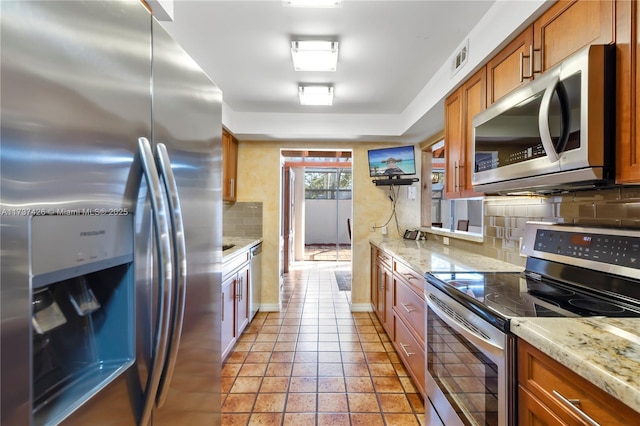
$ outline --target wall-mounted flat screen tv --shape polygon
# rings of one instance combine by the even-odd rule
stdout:
[[[393,147],[369,150],[368,155],[370,174],[371,177],[381,177],[390,178],[395,176],[412,175],[416,174],[414,146],[401,146],[399,147]]]

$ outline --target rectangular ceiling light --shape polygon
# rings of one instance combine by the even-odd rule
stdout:
[[[338,55],[338,42],[332,41],[308,40],[304,41],[291,41],[291,51],[295,71],[336,71]]]
[[[283,5],[291,7],[302,7],[323,8],[342,7],[342,0],[283,0]]]
[[[329,85],[299,85],[299,97],[301,105],[315,105],[330,106],[333,102],[333,87]]]

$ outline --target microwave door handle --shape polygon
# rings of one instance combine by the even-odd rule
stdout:
[[[174,302],[172,310],[172,316],[168,349],[163,375],[161,379],[156,403],[158,408],[162,407],[166,400],[175,367],[181,336],[184,317],[186,293],[186,279],[187,275],[186,248],[183,219],[176,181],[172,170],[169,156],[165,145],[161,143],[157,144],[156,158],[162,181],[166,190],[171,224],[173,245],[175,249],[174,260],[176,267],[174,271],[175,284],[174,293]]]
[[[569,138],[571,127],[571,112],[568,94],[564,83],[560,81],[555,88],[556,94],[557,92],[561,109],[562,129],[562,133],[555,147],[555,151],[559,153],[563,152],[565,149]]]
[[[143,407],[140,418],[139,425],[145,426],[149,424],[161,377],[167,351],[173,279],[172,253],[166,201],[161,186],[160,179],[154,162],[153,155],[149,141],[145,137],[138,138],[138,144],[142,170],[149,189],[152,219],[154,224],[155,240],[157,249],[158,271],[158,306],[153,345],[152,359],[146,384]]]
[[[551,163],[559,162],[559,155],[554,146],[551,136],[549,121],[549,115],[551,103],[556,86],[559,81],[559,76],[555,76],[545,90],[540,106],[538,119],[539,131],[542,144],[547,157]]]

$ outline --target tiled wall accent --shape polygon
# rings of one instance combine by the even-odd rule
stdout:
[[[223,203],[223,236],[236,237],[263,238],[263,207],[261,202],[237,202],[235,203]]]
[[[583,191],[543,197],[518,197],[502,196],[486,197],[484,215],[484,242],[480,244],[454,239],[449,239],[452,245],[514,264],[523,266],[525,259],[519,256],[519,240],[522,236],[526,222],[531,220],[546,221],[583,225],[604,225],[608,226],[640,228],[640,186],[593,191]],[[430,235],[431,238],[441,241],[441,237]]]

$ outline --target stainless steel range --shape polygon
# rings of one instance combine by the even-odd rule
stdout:
[[[445,425],[516,425],[516,403],[515,336],[510,333],[510,319],[516,317],[640,317],[640,229],[582,227],[541,223],[527,223],[521,252],[528,256],[525,272],[434,272],[426,274],[426,391]]]

